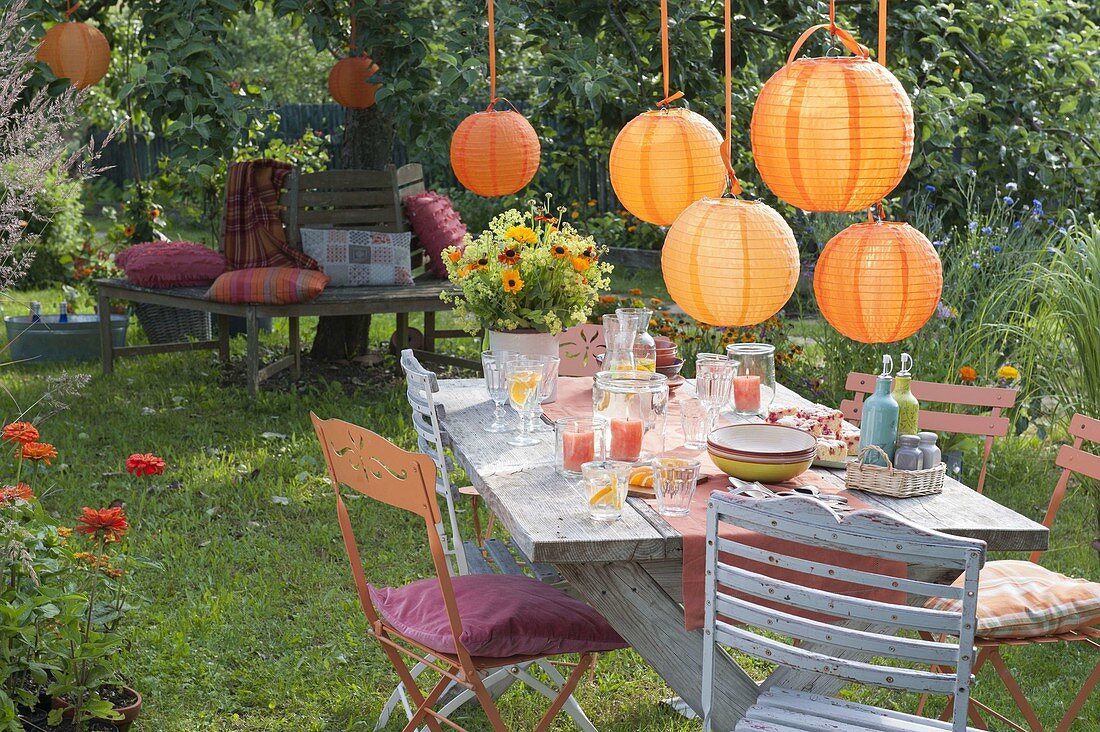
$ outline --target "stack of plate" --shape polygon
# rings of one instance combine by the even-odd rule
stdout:
[[[788,480],[806,471],[816,457],[817,442],[814,436],[802,430],[777,424],[739,424],[719,428],[710,434],[707,445],[708,453],[716,466],[728,475],[744,480],[774,483]]]

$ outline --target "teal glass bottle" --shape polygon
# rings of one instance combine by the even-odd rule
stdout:
[[[874,393],[864,401],[863,414],[860,424],[860,451],[871,445],[878,446],[888,457],[893,455],[898,433],[899,405],[891,394],[892,380],[891,373],[893,364],[890,355],[883,355],[883,371],[876,381]],[[870,452],[865,458],[865,462],[876,465],[885,466],[887,462],[876,452]]]

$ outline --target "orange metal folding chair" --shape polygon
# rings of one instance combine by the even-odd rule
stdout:
[[[995,438],[1007,435],[1010,425],[1008,418],[1002,416],[1002,411],[1014,406],[1018,390],[1001,387],[985,387],[949,384],[913,380],[911,384],[911,392],[922,404],[919,416],[919,427],[923,430],[973,435],[984,437],[981,471],[976,488],[979,493],[983,492],[991,449]],[[855,399],[842,401],[840,408],[846,418],[858,424],[862,417],[864,397],[873,392],[877,376],[853,372],[848,375],[845,388],[855,393]],[[991,409],[990,416],[929,410],[926,403],[987,408]]]
[[[436,497],[436,466],[427,454],[406,452],[369,430],[337,419],[323,420],[311,414],[336,493],[338,518],[363,613],[374,636],[393,665],[415,709],[404,731],[411,732],[423,725],[432,732],[441,732],[441,724],[463,732],[468,732],[435,708],[445,692],[454,685],[461,687],[460,696],[472,694],[484,709],[493,732],[507,732],[484,678],[503,668],[525,668],[530,662],[564,653],[579,653],[580,660],[556,691],[541,683],[552,702],[534,732],[545,732],[599,652],[627,646],[595,610],[532,578],[503,575],[451,576],[441,537],[442,516]],[[341,486],[390,506],[414,513],[423,519],[436,576],[398,588],[378,588],[368,585]],[[420,689],[404,660],[405,656],[439,674],[441,679],[426,693]],[[446,708],[457,708],[453,700]]]
[[[987,663],[992,664],[1027,724],[1026,728],[973,697],[970,701],[970,719],[977,726],[986,729],[983,712],[1018,732],[1044,732],[1045,728],[1001,654],[1002,647],[1067,642],[1081,642],[1100,652],[1100,625],[1096,621],[1079,623],[1076,613],[1057,603],[1057,586],[1076,586],[1077,608],[1090,607],[1094,618],[1100,602],[1100,585],[1064,577],[1039,566],[1040,552],[1035,550],[1029,557],[1029,563],[1007,560],[987,562],[979,582],[977,656],[973,670],[975,674]],[[1100,481],[1100,456],[1082,450],[1084,442],[1100,443],[1100,420],[1077,414],[1072,417],[1068,431],[1075,439],[1073,445],[1062,445],[1055,462],[1063,469],[1050,500],[1043,523],[1048,528],[1052,528],[1073,473]],[[1004,609],[998,614],[997,592],[1008,584],[1009,591],[1014,580],[1035,587],[1049,585],[1052,589],[1046,593],[1053,609],[1048,610],[1032,605],[1027,608],[1032,627],[1027,627],[1028,620],[1018,613],[1008,618]],[[1100,681],[1100,658],[1054,729],[1058,732],[1067,732]],[[1013,623],[1011,637],[1002,637],[1009,628],[1002,627],[993,638],[988,628]],[[1041,632],[1041,622],[1056,628],[1056,632]],[[922,698],[918,713],[923,710],[926,699]],[[1058,621],[1058,612],[1065,614],[1065,620]]]

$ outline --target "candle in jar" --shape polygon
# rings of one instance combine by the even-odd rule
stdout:
[[[582,464],[586,462],[595,461],[595,433],[591,430],[586,431],[565,432],[561,433],[562,441],[562,456],[563,468],[568,471],[580,473]]]
[[[759,375],[742,375],[734,377],[733,382],[735,409],[739,412],[755,412],[759,410],[761,405],[760,386],[761,380]]]
[[[632,461],[637,459],[641,452],[643,437],[643,421],[636,419],[611,419],[611,434],[610,455],[612,460],[621,460]]]

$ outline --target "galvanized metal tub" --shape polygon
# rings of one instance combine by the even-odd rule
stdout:
[[[8,340],[7,355],[14,361],[50,362],[55,361],[94,360],[100,357],[99,315],[70,315],[67,322],[60,323],[57,315],[43,315],[38,323],[29,316],[8,316],[4,318]],[[130,317],[125,314],[111,314],[111,331],[113,344],[117,347],[124,346]]]

